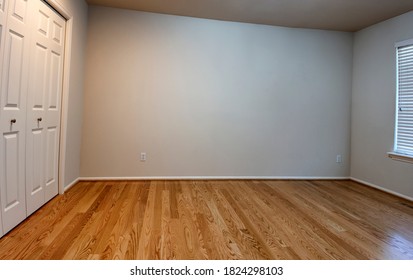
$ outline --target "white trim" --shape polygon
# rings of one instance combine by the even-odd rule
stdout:
[[[76,179],[65,187],[64,190],[64,192],[68,191],[68,190],[80,181],[80,179],[78,178]]]
[[[66,189],[64,185],[65,179],[65,170],[66,148],[67,125],[68,115],[68,108],[70,88],[70,80],[71,58],[71,52],[73,28],[73,17],[72,13],[67,10],[63,5],[56,0],[46,0],[49,5],[50,5],[63,16],[66,20],[65,52],[64,57],[64,63],[63,84],[61,106],[60,134],[59,163],[59,179],[58,186],[60,194],[63,194]]]
[[[395,192],[379,186],[362,180],[353,177],[349,177],[351,178],[349,179],[354,181],[368,186],[382,191],[393,195],[399,197],[413,202],[413,198],[399,193]]]
[[[147,177],[143,176],[141,177],[80,177],[79,180],[82,181],[120,181],[137,180],[135,181],[144,180],[347,180],[351,178],[347,177],[323,177],[289,176],[149,176]]]
[[[410,163],[413,163],[413,156],[399,153],[395,152],[389,152],[387,156],[394,160]]]
[[[408,45],[412,45],[413,43],[413,39],[407,39],[409,40],[399,41],[401,42],[396,42],[395,45],[396,48],[403,47]]]
[[[71,41],[73,29],[73,17],[69,18],[71,19],[67,19],[66,26],[66,43],[65,47],[64,70],[63,89],[61,107],[61,119],[60,136],[59,175],[59,191],[62,195],[64,192],[65,173],[66,153],[66,146],[68,115],[70,84],[71,55]]]
[[[394,107],[395,111],[394,120],[393,133],[394,131],[393,144],[393,150],[394,152],[397,148],[397,141],[398,137],[397,133],[399,113],[398,103],[399,97],[399,70],[398,72],[399,66],[398,51],[398,47],[396,47],[396,51],[394,53],[394,57],[396,64],[396,85],[394,98]]]
[[[396,192],[392,191],[371,183],[358,179],[354,177],[310,177],[300,176],[296,177],[284,176],[157,176],[155,177],[80,177],[75,180],[67,186],[65,188],[65,192],[66,191],[77,183],[81,181],[125,181],[134,180],[138,181],[145,180],[351,180],[368,186],[402,198],[413,202],[413,198]]]
[[[395,112],[394,140],[393,151],[389,153],[389,157],[396,160],[413,163],[413,156],[410,151],[412,147],[413,143],[411,141],[412,134],[404,129],[403,127],[412,125],[413,120],[405,116],[403,120],[401,120],[399,115],[404,113],[400,110],[405,106],[409,106],[408,103],[410,102],[401,101],[400,96],[411,98],[410,92],[402,92],[400,83],[401,81],[403,86],[406,83],[410,83],[410,74],[401,78],[400,71],[405,71],[400,69],[400,63],[403,59],[405,61],[401,64],[403,68],[411,64],[411,56],[409,55],[403,54],[403,58],[400,57],[399,49],[403,49],[405,47],[409,47],[413,46],[413,39],[402,41],[395,44],[396,48],[395,57],[397,73],[396,74],[396,89]],[[400,136],[404,141],[399,141]],[[399,123],[402,121],[404,124]],[[402,126],[402,129],[399,128]]]

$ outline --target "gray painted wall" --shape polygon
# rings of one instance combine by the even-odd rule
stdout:
[[[92,6],[89,10],[89,22],[85,88],[81,173],[81,177],[194,176],[291,176],[346,177],[349,173],[352,60],[352,33],[296,29],[153,14]],[[147,152],[147,162],[139,162],[139,152]],[[336,163],[337,154],[344,156],[341,164]]]
[[[392,160],[386,154],[393,150],[394,137],[396,90],[396,56],[394,44],[399,41],[413,38],[413,11],[403,15],[381,23],[356,33],[354,42],[352,111],[351,136],[351,173],[352,177],[403,195],[413,198],[413,164]]]

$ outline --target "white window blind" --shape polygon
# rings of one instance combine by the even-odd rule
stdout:
[[[396,128],[395,137],[395,152],[401,154],[405,154],[413,157],[413,40],[406,41],[396,44],[397,52],[397,75],[398,79],[397,100]]]

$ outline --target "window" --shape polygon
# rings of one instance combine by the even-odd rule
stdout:
[[[413,162],[413,40],[408,40],[396,44],[397,60],[397,91],[396,114],[395,144],[394,151],[390,156],[393,158]]]

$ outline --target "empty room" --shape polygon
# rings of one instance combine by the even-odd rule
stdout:
[[[399,0],[342,1],[338,0],[226,0],[222,1],[182,0],[0,0],[0,260],[371,260],[413,260],[413,1]]]

